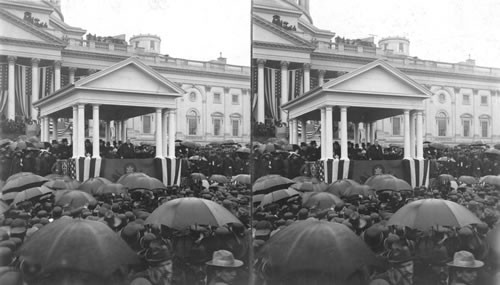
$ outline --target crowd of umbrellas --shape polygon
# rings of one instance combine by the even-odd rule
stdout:
[[[32,173],[22,172],[10,176],[1,187],[0,212],[3,221],[0,230],[0,257],[4,247],[10,248],[12,256],[7,263],[3,260],[1,266],[13,266],[19,269],[19,275],[26,283],[54,272],[84,272],[110,279],[117,273],[141,263],[144,257],[121,235],[127,226],[141,228],[144,236],[155,233],[157,238],[167,237],[174,241],[172,251],[182,258],[188,258],[196,243],[205,237],[208,228],[222,235],[235,236],[232,245],[217,243],[204,256],[206,262],[213,251],[223,248],[233,251],[236,257],[245,260],[246,268],[257,276],[247,277],[255,282],[258,275],[267,280],[283,280],[284,276],[307,282],[308,273],[320,273],[341,285],[367,268],[379,266],[380,261],[375,251],[360,238],[360,231],[346,220],[340,221],[336,213],[345,211],[354,205],[359,206],[362,201],[374,201],[386,195],[406,198],[405,202],[379,212],[382,221],[376,226],[390,229],[407,228],[422,231],[437,230],[441,228],[461,228],[485,223],[478,215],[460,203],[436,195],[417,197],[413,188],[405,181],[389,174],[375,175],[362,184],[350,179],[340,180],[327,184],[314,177],[301,176],[291,179],[276,175],[262,176],[251,185],[251,175],[242,174],[231,177],[215,174],[208,177],[201,173],[191,173],[189,179],[200,186],[199,191],[187,188],[169,189],[159,180],[142,173],[125,174],[114,183],[102,177],[93,178],[81,183],[67,176],[51,175],[44,177]],[[479,198],[471,189],[475,186],[485,186],[495,189],[500,188],[500,176],[491,175],[479,178],[469,176],[455,177],[443,173],[431,182],[434,189],[444,186],[456,192],[458,188],[467,188],[473,197]],[[296,215],[280,224],[268,209],[274,207],[287,207],[293,204],[298,205],[298,209],[307,209],[308,217],[299,220]],[[281,227],[276,227],[268,240],[261,242],[252,238],[251,231],[260,221],[263,213]],[[245,195],[252,204],[251,215],[253,219],[243,220],[235,212],[242,209],[226,207],[226,201],[242,199]],[[500,258],[499,225],[492,225],[488,233],[491,252]],[[108,202],[113,205],[127,200],[132,206],[129,210],[106,209],[102,206]],[[188,246],[185,241],[172,237],[184,231],[196,232]],[[255,249],[255,267],[252,271],[249,251]],[[239,188],[226,189],[227,185],[239,185]],[[60,211],[58,217],[53,213],[56,206]],[[39,208],[50,203],[51,209]]]

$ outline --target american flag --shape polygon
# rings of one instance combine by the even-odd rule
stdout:
[[[4,115],[5,114],[4,110],[7,102],[8,94],[8,65],[7,63],[4,63],[0,64],[0,115]]]
[[[73,159],[68,159],[68,173],[71,178],[76,179],[76,167],[75,160]]]
[[[15,67],[15,74],[16,72],[15,81],[15,114],[22,117],[30,117],[31,109],[31,98],[32,80],[31,67],[17,64]]]
[[[45,67],[41,67],[40,70],[40,85],[39,89],[40,91],[39,98],[43,98],[49,95],[53,92],[54,88],[53,79],[53,67],[49,66]]]

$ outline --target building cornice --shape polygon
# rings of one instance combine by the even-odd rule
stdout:
[[[314,48],[301,46],[297,46],[286,44],[257,41],[253,41],[253,46],[256,47],[270,48],[284,50],[293,50],[303,52],[307,52],[309,53],[314,50]]]
[[[58,50],[61,50],[64,46],[60,44],[56,43],[38,42],[40,41],[27,40],[14,38],[4,37],[0,37],[0,43],[10,44],[13,45],[24,46],[40,48],[40,47]]]
[[[52,8],[47,6],[42,3],[39,4],[35,1],[30,2],[26,2],[6,1],[0,0],[0,7],[5,7],[15,9],[17,10],[26,9],[30,11],[34,11],[46,14],[50,14],[53,10]]]

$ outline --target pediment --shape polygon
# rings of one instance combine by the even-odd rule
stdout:
[[[135,58],[130,58],[94,74],[79,81],[75,82],[75,87],[80,87],[84,88],[111,91],[133,93],[153,94],[175,96],[181,96],[185,93],[179,86],[165,78],[150,67],[144,64]]]
[[[290,31],[288,31],[280,27],[257,15],[253,15],[253,42],[264,42],[273,44],[277,44],[300,47],[305,48],[309,48],[314,49],[314,47],[311,43],[304,39],[294,34]]]
[[[2,37],[14,38],[22,40],[42,42],[47,42],[46,40],[26,29],[22,28],[18,25],[11,22],[2,17],[0,19],[0,24]]]
[[[257,25],[254,25],[253,30],[253,40],[263,42],[276,43],[288,45],[295,45],[296,43],[277,34],[269,31],[269,30],[264,28]]]
[[[382,61],[376,61],[350,73],[335,79],[327,83],[323,86],[323,90],[333,90],[338,92],[391,95],[410,96],[429,96],[431,95],[429,90],[417,83],[395,68]]]

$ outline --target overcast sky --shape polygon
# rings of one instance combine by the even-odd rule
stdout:
[[[410,56],[417,56],[422,59],[434,60],[454,63],[466,60],[469,56],[476,61],[477,65],[492,67],[500,67],[500,34],[497,29],[500,25],[500,0],[420,0],[416,1],[386,0],[375,1],[365,0],[334,1],[329,0],[310,0],[310,10],[315,26],[333,31],[342,37],[351,38],[361,38],[376,34],[376,44],[381,37],[400,35],[410,39]]]
[[[451,62],[465,61],[469,56],[482,66],[500,67],[500,34],[496,31],[500,25],[500,0],[424,0],[412,1],[390,0],[353,0],[345,1],[323,0],[310,0],[310,8],[314,23],[317,27],[330,30],[345,38],[361,38],[375,35],[376,42],[383,37],[398,35],[410,38],[410,55],[424,59]],[[133,35],[141,33],[157,34],[162,38],[162,53],[175,57],[200,60],[211,60],[217,58],[220,51],[230,64],[250,65],[250,0],[62,0],[62,9],[66,23],[86,29],[90,33],[105,36],[126,33],[128,39]]]
[[[216,59],[221,51],[230,64],[250,66],[250,12],[251,2],[247,0],[61,0],[61,7],[66,23],[85,29],[89,32],[101,36],[112,36],[120,34],[126,34],[127,42],[132,35],[148,33],[155,34],[161,37],[161,53],[174,57],[205,61]]]

